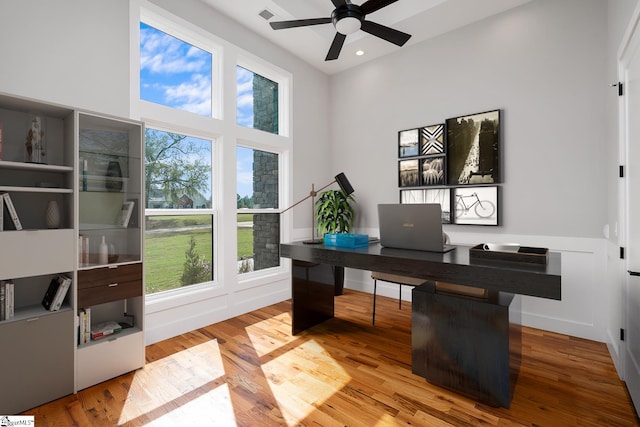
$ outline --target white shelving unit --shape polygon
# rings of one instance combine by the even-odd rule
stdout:
[[[0,320],[0,342],[11,351],[4,352],[0,369],[0,375],[8,386],[0,388],[0,414],[17,414],[97,383],[144,366],[144,294],[142,258],[143,236],[142,209],[138,206],[128,227],[117,226],[118,203],[127,200],[143,203],[142,168],[143,125],[138,122],[78,111],[72,108],[0,94],[0,121],[3,129],[0,165],[0,192],[10,195],[23,228],[16,231],[5,208],[2,231],[0,231],[0,280],[15,283],[15,316]],[[94,323],[109,320],[131,323],[131,327],[104,339],[81,345],[78,338],[79,310],[91,307]],[[43,125],[47,164],[25,162],[25,142],[31,118],[38,114]],[[73,281],[60,310],[51,313],[40,304],[49,284],[58,274],[67,274]],[[50,200],[58,203],[60,214],[59,228],[46,228],[45,209]],[[80,263],[79,238],[81,234],[92,236],[95,242],[89,249],[89,262],[86,266]],[[106,264],[97,263],[98,236],[103,236],[114,248]],[[92,158],[91,187],[83,187],[81,158]],[[110,163],[118,160],[122,177],[109,176],[102,168]],[[97,150],[86,138],[92,134],[106,144]],[[113,145],[119,152],[110,152]]]

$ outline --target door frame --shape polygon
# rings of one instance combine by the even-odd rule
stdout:
[[[633,55],[640,47],[640,4],[637,4],[621,42],[618,52],[618,85],[622,84],[622,95],[618,99],[618,156],[619,164],[624,166],[624,178],[628,177],[629,157],[628,123],[627,119],[628,111],[628,99],[627,95],[628,81],[628,67]],[[630,210],[628,201],[630,196],[630,187],[628,179],[619,179],[617,187],[618,197],[618,222],[619,226],[617,231],[618,241],[621,247],[627,248],[630,240],[629,231]],[[626,301],[628,300],[630,281],[629,268],[629,257],[625,256],[624,262],[620,263],[619,276],[622,286],[622,304],[620,308],[621,324],[625,331],[629,330],[629,320]],[[631,373],[626,371],[632,367],[627,366],[627,343],[620,338],[616,364],[620,378],[625,381]]]

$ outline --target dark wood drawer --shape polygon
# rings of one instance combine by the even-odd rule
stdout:
[[[87,270],[82,270],[78,271],[78,289],[98,287],[120,282],[142,281],[142,263],[135,264],[123,265]]]
[[[133,264],[111,268],[106,268],[78,271],[78,306],[82,308],[144,295],[143,294],[142,269],[142,264]]]

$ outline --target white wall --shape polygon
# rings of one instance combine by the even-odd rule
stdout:
[[[331,77],[331,119],[336,169],[344,170],[356,189],[360,229],[377,233],[377,203],[398,201],[397,131],[442,122],[446,118],[498,108],[502,109],[504,182],[501,187],[502,225],[498,227],[444,226],[454,243],[474,244],[489,240],[516,241],[563,252],[563,300],[558,302],[526,297],[523,301],[523,321],[528,325],[603,341],[606,335],[608,315],[602,301],[606,300],[606,247],[603,230],[608,221],[608,175],[617,172],[608,168],[608,123],[607,100],[610,95],[608,68],[607,3],[597,0],[538,0],[429,41],[400,49],[394,54]],[[370,290],[371,280],[364,274],[348,271],[348,286]]]
[[[129,10],[127,1],[108,2],[63,0],[54,1],[21,0],[23,1],[0,1],[0,91],[88,110],[127,117],[129,112]]]

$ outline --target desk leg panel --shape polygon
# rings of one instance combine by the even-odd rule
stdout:
[[[510,325],[510,305],[513,299],[512,294],[502,294],[494,300],[483,300],[435,292],[432,288],[416,287],[413,294],[412,321],[412,372],[421,376],[431,383],[454,391],[493,406],[510,406],[512,384],[515,384],[519,362],[512,373],[510,358],[510,345],[519,352],[519,325]],[[515,307],[511,316],[516,316]]]
[[[293,260],[292,271],[292,333],[295,335],[309,328],[334,317],[334,302],[335,284],[333,267],[329,265],[311,263],[297,260]]]

